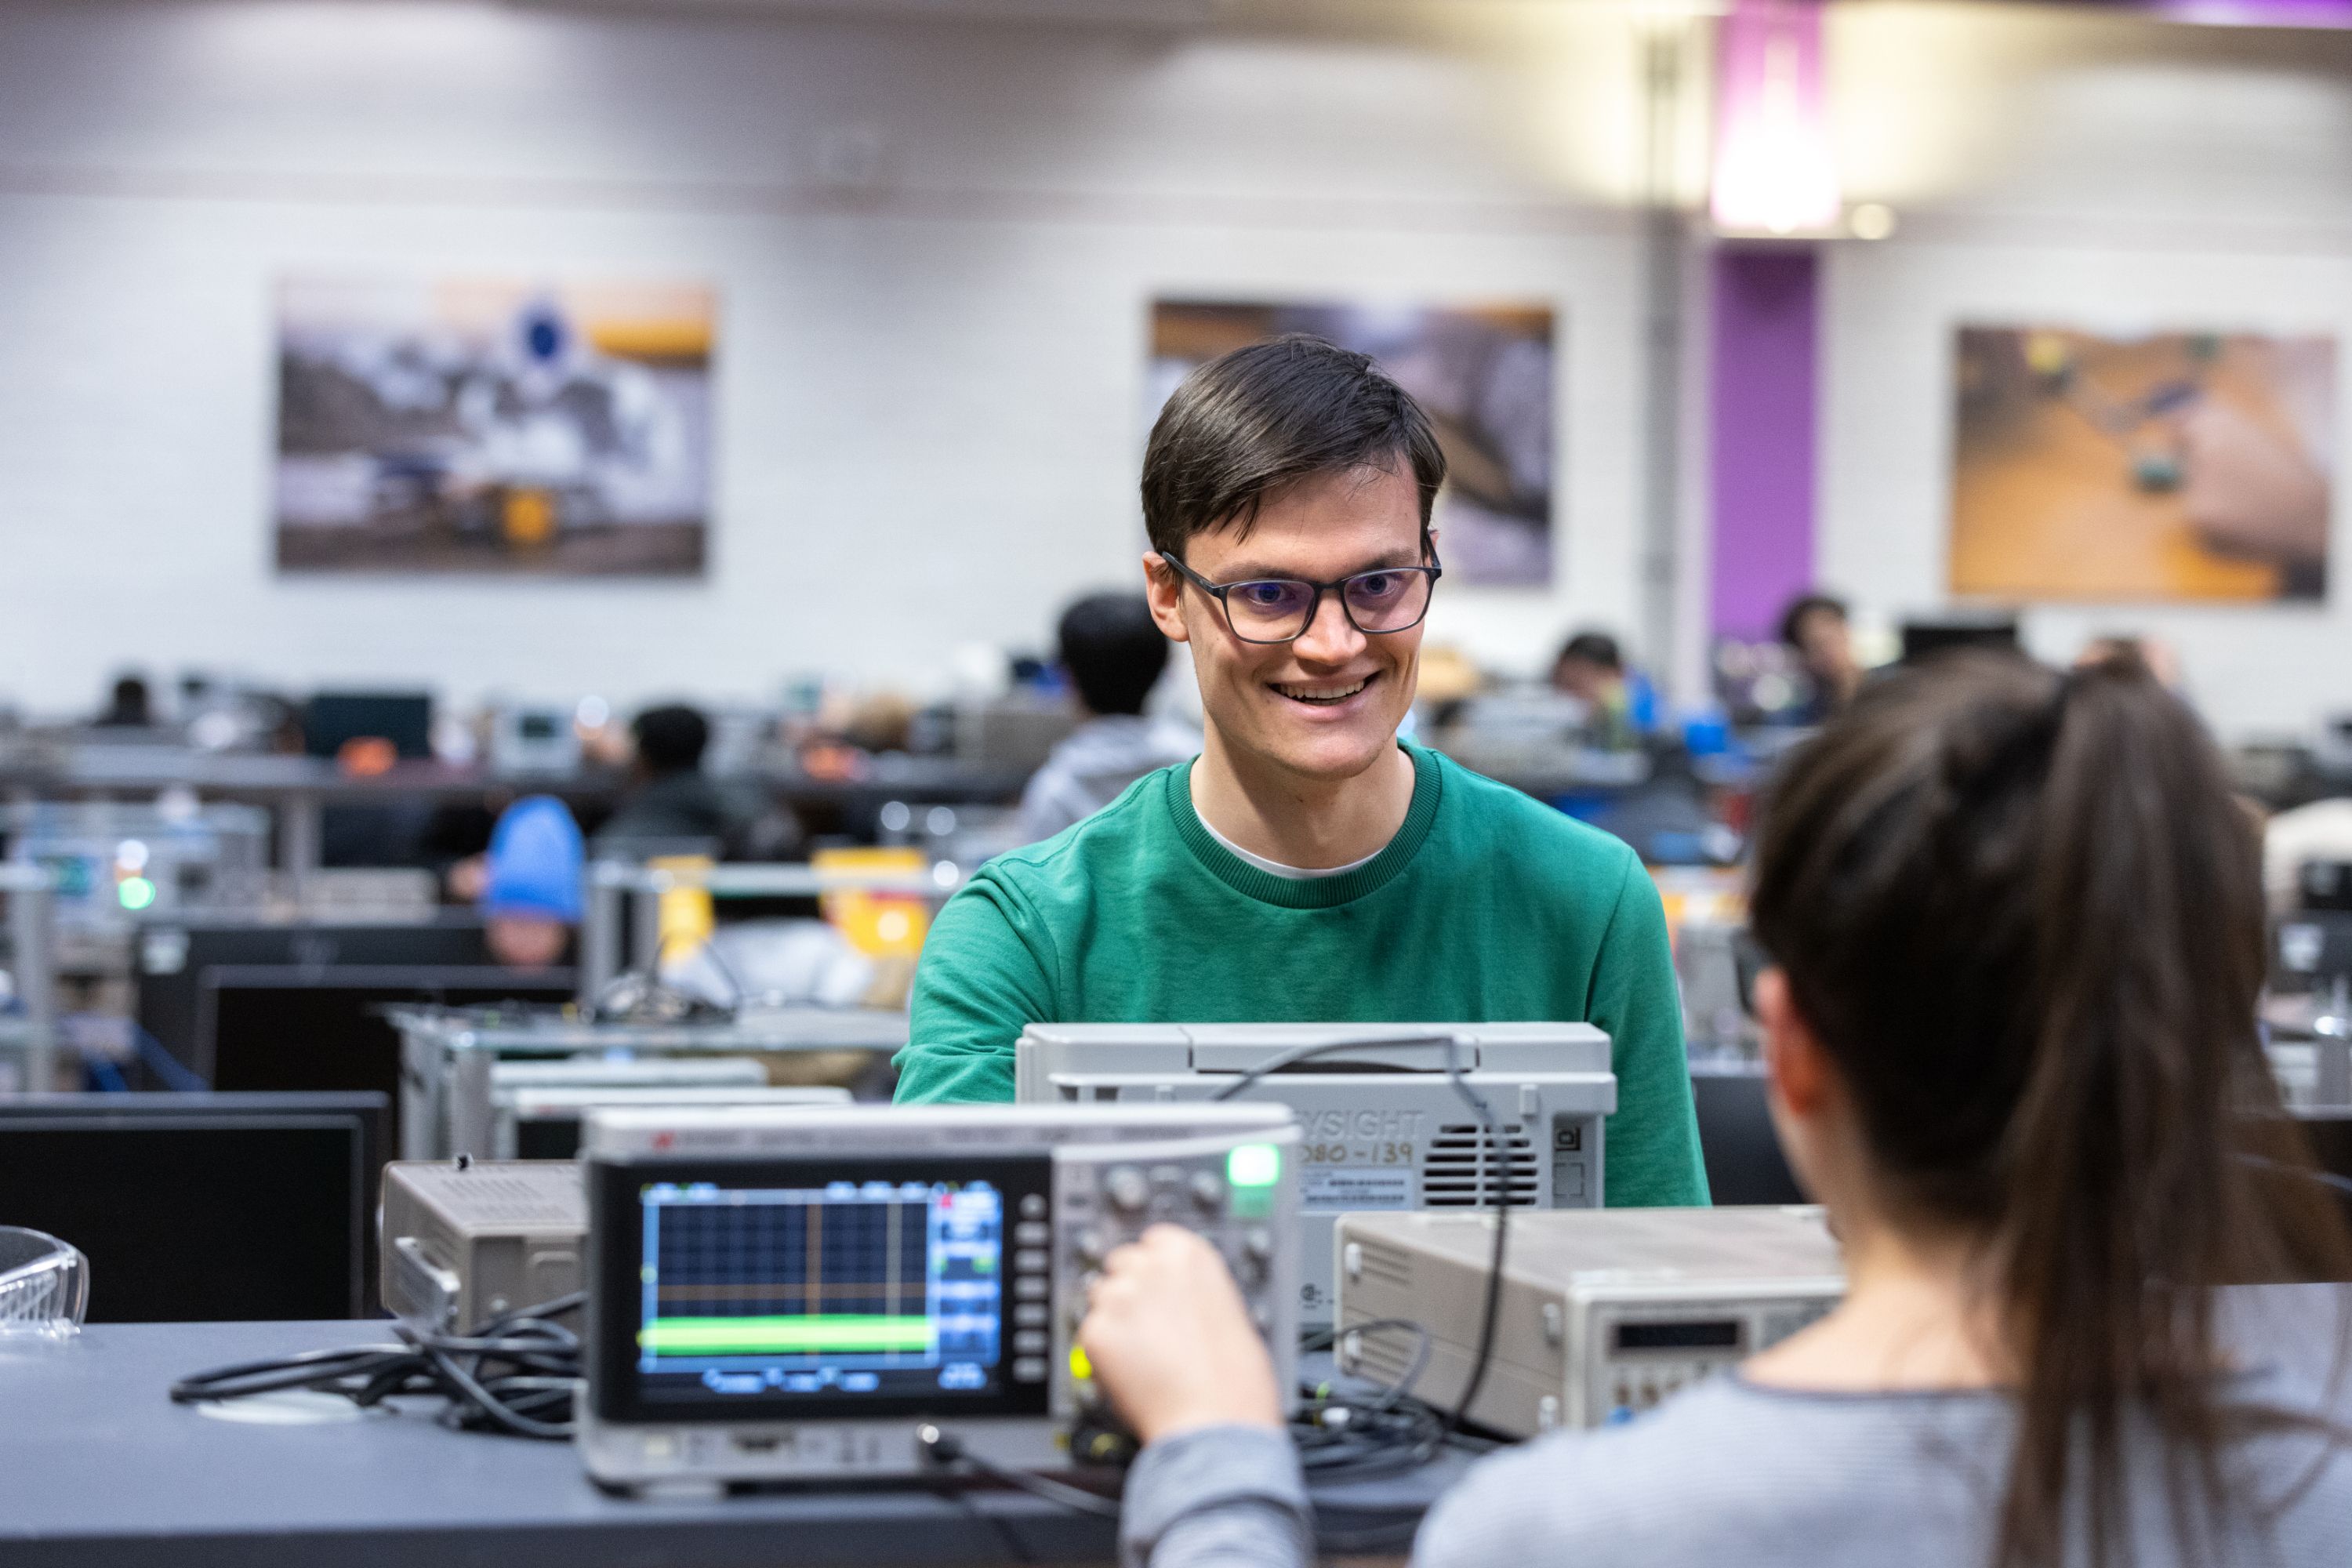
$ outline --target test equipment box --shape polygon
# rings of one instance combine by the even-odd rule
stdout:
[[[1163,1221],[1190,1227],[1214,1244],[1231,1266],[1286,1391],[1296,1388],[1298,1129],[1279,1106],[1111,1105],[592,1110],[583,1131],[589,1217],[586,1382],[576,1440],[592,1478],[620,1489],[940,1473],[920,1438],[927,1427],[955,1437],[968,1455],[1004,1468],[1063,1469],[1118,1447],[1112,1418],[1075,1342],[1091,1277],[1112,1249]]]
[[[1212,1100],[1246,1074],[1318,1046],[1330,1048],[1268,1074],[1240,1092],[1235,1102],[1271,1101],[1290,1107],[1301,1125],[1302,1269],[1299,1305],[1303,1324],[1318,1329],[1333,1322],[1331,1223],[1339,1213],[1493,1207],[1503,1202],[1534,1210],[1601,1206],[1605,1120],[1617,1104],[1609,1037],[1588,1024],[1506,1023],[1436,1025],[1030,1025],[1016,1045],[1016,1097],[1024,1103],[1155,1103]],[[1489,1128],[1448,1075],[1449,1059],[1494,1117]]]
[[[582,1289],[586,1212],[579,1166],[569,1161],[468,1162],[392,1162],[383,1168],[381,1212],[381,1298],[402,1321],[432,1331],[467,1331],[498,1314],[554,1300]]]
[[[1621,1420],[1807,1326],[1843,1298],[1843,1264],[1819,1207],[1735,1207],[1511,1215],[1491,1359],[1470,1419],[1517,1436]],[[1460,1399],[1477,1349],[1493,1256],[1492,1215],[1349,1215],[1338,1222],[1339,1362],[1344,1370],[1393,1384],[1412,1368],[1418,1348],[1412,1331],[1364,1326],[1396,1321],[1420,1325],[1429,1337],[1425,1364],[1411,1392],[1444,1408]]]

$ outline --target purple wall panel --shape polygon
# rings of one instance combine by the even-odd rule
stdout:
[[[1814,585],[1818,258],[1812,247],[1719,249],[1712,256],[1709,449],[1712,554],[1711,626],[1716,637],[1769,637],[1786,601]]]

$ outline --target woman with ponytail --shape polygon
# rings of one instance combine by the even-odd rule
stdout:
[[[1623,1427],[1554,1436],[1483,1462],[1427,1519],[1415,1554],[1423,1568],[1500,1564],[1901,1565],[1906,1568],[2340,1568],[2352,1562],[2352,1397],[2340,1384],[2340,1324],[2231,1315],[2217,1294],[2227,1285],[2352,1278],[2343,1217],[2280,1109],[2254,1023],[2265,953],[2259,847],[2196,720],[2133,659],[2059,675],[2013,657],[1958,658],[1874,685],[1790,760],[1777,782],[1756,845],[1753,931],[1773,963],[1756,985],[1780,1141],[1845,1247],[1848,1297],[1821,1322]],[[1097,1376],[1147,1447],[1129,1479],[1125,1555],[1153,1568],[1299,1563],[1312,1552],[1307,1502],[1269,1371],[1217,1256],[1185,1233],[1162,1227],[1109,1259],[1081,1335]]]

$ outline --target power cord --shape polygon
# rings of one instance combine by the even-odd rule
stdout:
[[[1117,1521],[1122,1505],[1116,1500],[1041,1476],[997,1465],[971,1453],[959,1437],[929,1423],[918,1428],[917,1442],[926,1458],[940,1468],[942,1481],[958,1473],[982,1476],[1073,1512],[1093,1518]],[[1412,1505],[1396,1506],[1315,1498],[1309,1497],[1316,1510],[1367,1516],[1396,1515],[1388,1521],[1360,1530],[1333,1531],[1317,1526],[1317,1545],[1324,1552],[1360,1552],[1402,1543],[1417,1528],[1423,1509]],[[992,1529],[1015,1562],[1025,1564],[1037,1561],[1004,1516],[981,1507],[965,1489],[942,1484],[940,1493]],[[1415,1407],[1431,1427],[1435,1442],[1444,1440],[1434,1414],[1423,1407]],[[1311,1483],[1319,1475],[1328,1479],[1329,1468],[1317,1467],[1301,1453]]]
[[[1118,1519],[1121,1508],[1116,1500],[1050,1479],[1000,1465],[971,1452],[961,1438],[928,1422],[917,1429],[917,1444],[926,1459],[948,1470],[959,1467],[1076,1512],[1108,1519]]]
[[[564,1441],[572,1436],[572,1407],[582,1380],[579,1340],[575,1332],[555,1320],[582,1307],[585,1292],[576,1292],[489,1318],[468,1334],[448,1334],[394,1324],[398,1343],[359,1346],[242,1363],[198,1373],[173,1384],[169,1397],[178,1405],[234,1399],[292,1389],[341,1394],[364,1410],[395,1395],[439,1395],[449,1402],[439,1419],[454,1428]]]
[[[1489,1156],[1501,1163],[1491,1190],[1495,1235],[1474,1362],[1467,1382],[1446,1424],[1447,1431],[1461,1432],[1489,1369],[1498,1317],[1506,1253],[1511,1170],[1509,1150],[1492,1109],[1469,1083],[1462,1069],[1463,1037],[1454,1033],[1382,1038],[1369,1037],[1327,1041],[1282,1052],[1247,1071],[1211,1097],[1219,1101],[1234,1099],[1268,1076],[1302,1062],[1343,1051],[1381,1047],[1440,1045],[1446,1048],[1445,1070],[1449,1082],[1477,1117],[1484,1135],[1475,1173],[1481,1182],[1487,1178]]]

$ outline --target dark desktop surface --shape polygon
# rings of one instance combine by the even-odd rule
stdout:
[[[589,1482],[571,1445],[450,1432],[432,1419],[437,1402],[416,1401],[373,1418],[302,1426],[223,1421],[168,1400],[170,1384],[202,1370],[318,1349],[388,1342],[386,1325],[360,1322],[100,1325],[64,1343],[0,1344],[0,1409],[37,1411],[39,1419],[0,1421],[0,1475],[8,1478],[9,1507],[0,1510],[0,1560],[16,1568],[401,1568],[422,1563],[491,1568],[772,1568],[780,1562],[813,1568],[1034,1562],[1108,1563],[1116,1558],[1115,1524],[1021,1494],[984,1487],[954,1498],[918,1486],[813,1486],[731,1496],[612,1497]],[[2352,1291],[2321,1285],[2224,1292],[2223,1337],[2322,1373]],[[1469,1461],[1450,1450],[1422,1468],[1316,1489],[1321,1523],[1339,1531],[1395,1524],[1395,1542],[1347,1555],[1397,1557],[1415,1517],[1462,1476]]]
[[[452,1432],[432,1419],[438,1402],[409,1401],[373,1419],[299,1427],[222,1421],[167,1400],[170,1384],[202,1370],[318,1349],[388,1342],[387,1325],[354,1321],[99,1326],[63,1344],[0,1351],[0,1408],[41,1410],[40,1422],[0,1422],[0,1476],[9,1477],[11,1506],[0,1511],[0,1559],[14,1568],[399,1568],[425,1563],[481,1568],[859,1568],[1024,1562],[1108,1564],[1116,1559],[1115,1522],[985,1484],[953,1497],[918,1484],[814,1485],[721,1496],[614,1497],[591,1483],[572,1445]],[[1316,1489],[1327,1529],[1360,1531],[1392,1524],[1397,1556],[1415,1518],[1467,1468],[1465,1456],[1447,1450],[1424,1468]]]
[[[383,1096],[47,1095],[0,1104],[0,1216],[68,1241],[90,1258],[89,1321],[96,1322],[198,1321],[352,1317],[367,1309],[374,1187],[385,1148]]]

